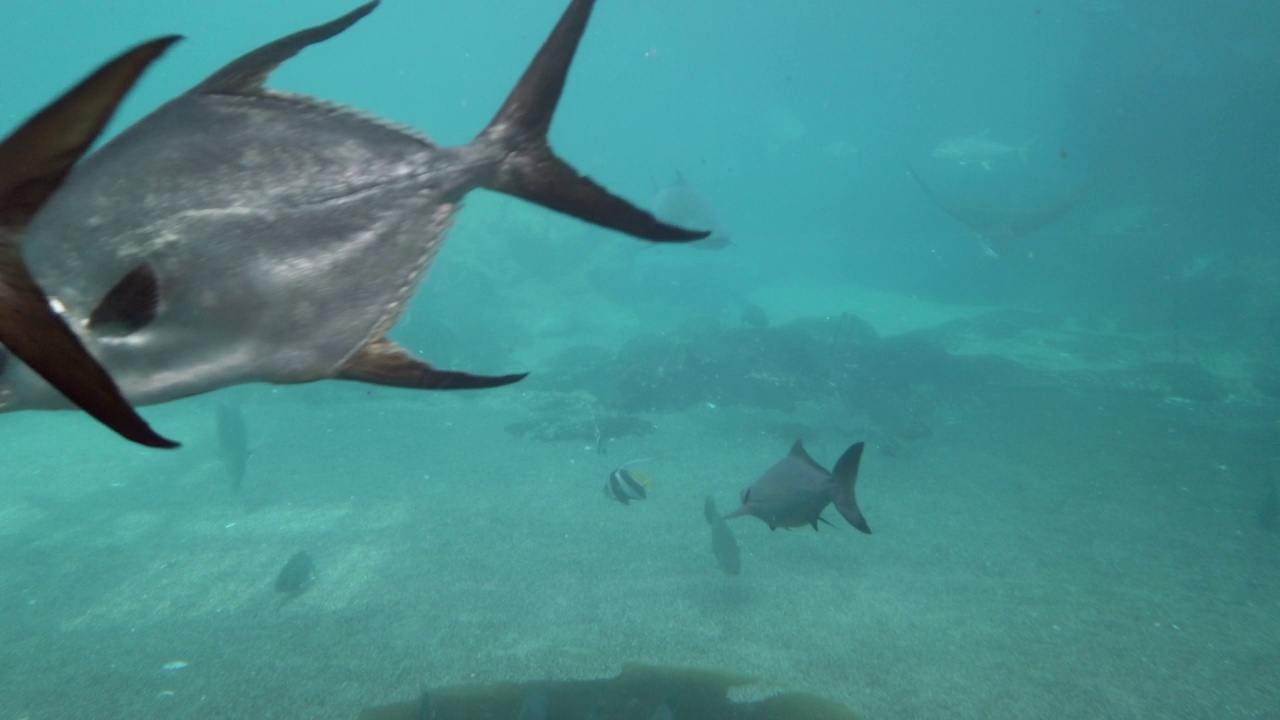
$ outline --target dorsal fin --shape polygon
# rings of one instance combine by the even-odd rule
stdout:
[[[797,439],[793,445],[789,453],[789,457],[801,461],[825,475],[829,475],[829,472],[812,458],[803,447],[802,440]]]
[[[88,321],[88,327],[96,331],[111,334],[127,335],[144,327],[155,318],[159,304],[160,296],[158,278],[150,263],[143,263],[125,275],[105,295],[91,314]]]
[[[331,38],[342,32],[367,15],[378,5],[380,0],[372,1],[333,21],[297,32],[267,44],[241,56],[224,66],[195,87],[192,92],[202,94],[255,94],[262,91],[267,78],[280,64],[296,55],[308,46]]]
[[[393,341],[385,338],[378,338],[369,342],[344,363],[335,373],[335,378],[413,389],[447,390],[492,388],[517,382],[525,377],[525,373],[501,376],[484,376],[455,371],[439,370],[418,359]]]

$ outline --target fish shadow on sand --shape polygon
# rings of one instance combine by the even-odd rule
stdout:
[[[711,546],[712,552],[722,570],[733,577],[741,573],[741,560],[740,551],[735,537],[731,529],[717,509],[713,496],[708,496],[704,502],[704,517],[711,527]]]
[[[289,559],[278,574],[274,583],[274,590],[283,595],[278,605],[280,607],[292,602],[313,586],[318,576],[314,560],[308,551],[303,550],[296,553]]]
[[[714,671],[627,664],[615,678],[584,680],[543,680],[464,685],[431,689],[412,701],[369,708],[359,713],[358,720],[648,720],[856,720],[856,716],[842,705],[803,693],[781,693],[753,701],[735,702],[729,696],[730,689],[751,683],[751,678]]]

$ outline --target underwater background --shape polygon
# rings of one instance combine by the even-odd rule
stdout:
[[[721,250],[650,246],[493,193],[473,193],[394,338],[439,366],[489,374],[531,371],[520,385],[475,393],[425,393],[337,382],[237,388],[141,410],[150,423],[185,446],[163,453],[128,446],[78,412],[24,412],[0,416],[7,467],[0,482],[0,718],[344,718],[445,685],[613,677],[626,662],[714,669],[757,678],[734,698],[800,690],[841,703],[863,718],[1280,718],[1280,4],[1262,1],[837,2],[833,0],[600,0],[550,135],[558,153],[614,191],[644,206],[680,177],[708,203],[733,240]],[[283,65],[268,85],[357,107],[454,145],[467,142],[491,117],[563,9],[561,0],[388,0],[365,21]],[[187,36],[130,93],[111,130],[118,131],[251,47],[350,11],[354,2],[57,1],[0,5],[0,112],[6,132],[99,63],[141,40],[176,31]],[[723,511],[798,439],[828,469],[853,441],[866,441],[857,496],[874,534],[859,534],[828,508],[833,527],[773,531],[753,518],[728,520],[742,553],[739,575],[720,570],[702,505],[710,495]],[[624,505],[601,491],[611,472],[625,465],[653,480],[650,497]],[[300,594],[276,591],[277,573],[303,549],[315,560],[315,578]],[[219,408],[243,418],[247,448],[219,438]]]

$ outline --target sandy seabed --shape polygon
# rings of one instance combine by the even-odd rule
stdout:
[[[774,533],[753,518],[731,521],[744,555],[741,576],[723,575],[711,554],[701,504],[710,493],[727,512],[744,486],[788,450],[787,417],[743,408],[700,406],[681,414],[649,415],[654,434],[616,439],[602,456],[589,444],[520,438],[503,429],[531,412],[523,386],[475,394],[417,394],[334,383],[314,389],[252,387],[146,410],[149,420],[187,445],[174,453],[134,449],[71,413],[25,413],[1,418],[9,466],[0,489],[0,720],[87,718],[354,718],[362,707],[409,699],[428,687],[477,682],[612,676],[628,661],[722,669],[760,679],[741,698],[797,689],[842,702],[865,718],[1280,718],[1280,535],[1261,526],[1257,511],[1275,472],[1276,408],[1253,402],[1197,403],[1138,394],[1121,396],[1062,387],[994,389],[971,403],[937,411],[931,437],[891,449],[870,445],[862,466],[859,499],[875,534],[865,537],[828,512],[838,527]],[[217,453],[212,407],[231,397],[244,408],[253,450],[243,490],[233,494]],[[606,499],[601,488],[610,469],[639,457],[656,487],[651,499],[625,507]],[[289,602],[271,588],[277,570],[300,548],[314,555],[320,577],[309,591]],[[805,444],[828,466],[855,439],[817,417],[796,417],[814,431]]]

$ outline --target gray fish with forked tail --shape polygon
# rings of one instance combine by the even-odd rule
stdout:
[[[691,241],[708,234],[667,225],[580,174],[550,149],[547,134],[594,0],[573,0],[492,121],[468,145],[440,146],[417,133],[329,103],[266,88],[271,71],[309,46],[337,36],[374,10],[374,1],[328,23],[297,32],[241,56],[113,139],[76,170],[30,228],[25,248],[34,277],[65,309],[66,318],[131,401],[145,406],[248,382],[289,383],[341,379],[416,389],[475,389],[516,383],[524,374],[485,376],[434,368],[388,338],[439,249],[454,214],[467,194],[480,187],[502,192],[613,230],[654,241]],[[12,362],[0,377],[7,410],[66,407],[66,401],[24,365]]]
[[[142,44],[108,62],[28,120],[0,143],[0,344],[0,376],[17,363],[11,362],[10,353],[22,361],[23,368],[63,405],[76,405],[126,439],[151,447],[170,448],[178,444],[159,435],[137,414],[106,369],[95,358],[38,283],[24,256],[25,231],[62,185],[74,165],[99,136],[120,102],[145,69],[179,38],[174,35]],[[6,388],[0,384],[0,410],[12,404]]]
[[[758,517],[773,530],[778,527],[789,528],[811,525],[817,531],[819,521],[827,522],[820,515],[828,504],[833,504],[850,525],[865,533],[872,533],[856,502],[855,488],[864,442],[857,442],[850,446],[837,462],[833,471],[829,472],[810,457],[798,439],[786,457],[777,462],[742,493],[742,506],[724,519],[748,515]]]

